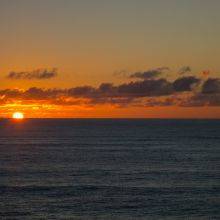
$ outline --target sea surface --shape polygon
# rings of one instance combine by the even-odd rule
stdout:
[[[164,219],[169,220],[181,219],[194,220],[215,220],[220,219],[220,120],[181,120],[111,119],[27,119],[19,121],[7,119],[0,119],[0,220],[56,219],[91,220],[95,219],[106,220],[110,219],[119,220],[143,219],[150,220]]]

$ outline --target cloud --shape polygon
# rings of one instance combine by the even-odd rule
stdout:
[[[123,70],[118,70],[113,73],[113,76],[117,76],[116,77],[120,76],[124,78],[124,77],[128,77],[129,75],[129,71],[125,69],[121,69]]]
[[[204,77],[208,77],[210,75],[210,71],[208,70],[204,70],[203,69],[202,74]]]
[[[79,86],[81,87],[77,87],[68,89],[68,91],[67,92],[69,96],[77,97],[90,98],[94,96],[95,96],[96,92],[97,93],[95,88],[94,88],[90,86]]]
[[[175,99],[174,99],[170,97],[164,99],[158,98],[160,99],[156,98],[151,98],[146,100],[145,106],[148,107],[164,106],[171,106],[175,105]]]
[[[193,76],[188,76],[186,77],[182,77],[177,79],[173,82],[173,86],[175,90],[176,91],[180,92],[187,91],[192,91],[194,85],[197,85],[200,81],[201,80]]]
[[[145,97],[160,96],[169,95],[173,93],[172,83],[167,81],[166,79],[154,79],[150,80],[147,80],[132,82],[126,84],[122,84],[117,87],[118,94],[122,96],[133,97]]]
[[[182,75],[183,74],[188,73],[186,72],[191,72],[191,67],[189,66],[184,66],[180,68],[178,72],[178,73]]]
[[[50,100],[55,99],[65,93],[65,90],[59,89],[44,89],[33,87],[31,88],[30,88],[25,91],[20,93],[21,98],[26,99],[32,100],[30,99],[39,100]]]
[[[120,84],[121,85],[115,86],[110,83],[103,83],[97,88],[96,88],[89,86],[84,86],[72,88],[69,89],[68,92],[69,95],[75,97],[80,97],[93,99],[104,98],[114,98],[118,97],[129,98],[138,98],[142,97],[161,96],[168,95],[173,93],[173,90],[172,83],[167,81],[166,79],[156,79],[154,80],[146,80]]]
[[[161,67],[159,68],[153,69],[142,72],[136,72],[130,75],[130,78],[134,78],[147,79],[151,79],[155,78],[159,76],[166,71],[170,69],[167,67]]]
[[[54,68],[50,70],[46,69],[39,69],[31,71],[17,72],[13,71],[7,74],[6,78],[10,79],[21,80],[23,79],[28,80],[32,80],[36,79],[40,80],[53,78],[57,76],[57,70],[58,69]]]
[[[97,87],[87,85],[74,87],[65,89],[46,89],[34,87],[25,90],[13,89],[8,89],[0,90],[0,105],[4,105],[6,103],[14,103],[18,102],[26,104],[34,103],[38,103],[58,105],[85,105],[90,106],[106,104],[115,105],[120,107],[135,106],[143,107],[150,106],[182,106],[186,107],[191,106],[220,106],[220,78],[209,78],[203,82],[204,79],[193,76],[182,76],[173,81],[165,78],[154,78],[150,77],[141,79],[143,80],[138,79],[127,83],[122,83],[118,85],[115,85],[111,83],[102,83]]]
[[[185,100],[181,102],[181,106],[188,107],[194,107],[211,106],[220,106],[220,93],[218,94],[206,94],[198,93],[189,97]]]
[[[202,93],[205,94],[211,94],[220,93],[220,79],[218,78],[211,78],[207,79],[204,83],[202,87]]]

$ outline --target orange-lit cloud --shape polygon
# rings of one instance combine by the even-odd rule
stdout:
[[[202,100],[206,100],[205,105],[219,105],[218,101],[213,102],[214,98],[217,100],[220,94],[220,79],[216,78],[209,78],[202,83],[202,80],[194,76],[184,76],[172,81],[170,81],[164,78],[154,79],[146,79],[139,81],[134,81],[117,85],[109,83],[102,83],[99,87],[85,86],[74,87],[67,89],[45,89],[33,87],[26,90],[10,89],[0,90],[0,100],[2,104],[7,103],[12,103],[16,100],[24,103],[31,102],[44,102],[59,105],[76,105],[85,104],[89,105],[104,104],[131,105],[143,102],[143,99],[149,98],[157,100],[158,98],[165,97],[173,100],[173,104],[176,104],[174,97],[179,97],[188,92],[188,97],[202,97]],[[199,92],[197,88],[200,88]]]
[[[13,111],[17,109],[25,111],[34,116],[36,115],[30,111],[40,111],[42,116],[53,114],[54,117],[55,111],[67,112],[76,111],[86,112],[88,109],[95,108],[103,108],[100,106],[104,106],[109,109],[114,108],[143,108],[176,107],[189,107],[220,106],[220,78],[213,78],[203,79],[193,75],[184,75],[172,80],[163,77],[163,72],[169,70],[168,68],[162,68],[136,73],[132,73],[127,78],[138,78],[134,81],[132,81],[115,85],[111,83],[101,83],[98,87],[90,86],[79,86],[66,89],[58,88],[47,89],[34,87],[25,90],[19,89],[8,89],[0,90],[0,109],[6,109],[7,112]]]

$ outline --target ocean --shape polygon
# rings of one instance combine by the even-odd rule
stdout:
[[[139,119],[26,119],[19,121],[7,119],[0,119],[0,219],[4,220],[55,219],[91,220],[95,219],[106,220],[110,219],[119,220],[143,219],[150,220],[164,219],[169,220],[181,219],[194,220],[214,220],[220,219],[220,120],[173,120]]]

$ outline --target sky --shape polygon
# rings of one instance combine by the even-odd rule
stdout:
[[[26,117],[67,117],[100,118],[105,117],[124,118],[220,118],[220,48],[219,44],[220,34],[220,0],[209,1],[205,0],[110,0],[0,0],[0,99],[0,117],[10,117],[13,112],[18,111],[24,112]]]

